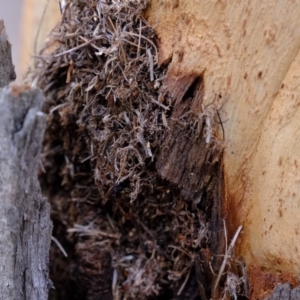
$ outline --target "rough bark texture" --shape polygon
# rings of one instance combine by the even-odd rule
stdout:
[[[16,76],[13,63],[12,62],[11,49],[11,45],[8,40],[7,34],[6,34],[3,20],[0,19],[0,87],[2,87],[8,84],[8,83],[16,78]]]
[[[300,287],[295,288],[293,289],[290,284],[286,283],[284,284],[282,284],[278,285],[274,291],[266,300],[296,300],[300,299]]]
[[[0,136],[0,219],[0,299],[7,300],[14,300],[31,299],[42,300],[48,298],[48,290],[51,284],[48,278],[48,255],[50,246],[52,225],[50,219],[50,208],[45,198],[42,197],[37,177],[37,172],[40,152],[45,126],[45,115],[40,112],[44,98],[41,91],[23,87],[11,86],[3,88],[0,94],[0,113],[1,117]]]
[[[166,93],[171,93],[175,104],[173,110],[168,132],[161,147],[161,151],[156,165],[158,172],[161,176],[180,188],[182,196],[190,201],[194,201],[201,204],[198,206],[205,211],[208,216],[208,226],[210,231],[209,246],[205,249],[201,249],[200,253],[197,257],[199,264],[196,268],[196,275],[201,296],[204,300],[212,297],[216,299],[220,296],[217,291],[213,291],[214,280],[211,275],[210,265],[216,274],[220,268],[225,250],[224,228],[223,224],[225,196],[223,187],[224,183],[222,159],[222,154],[223,148],[221,143],[216,143],[213,147],[209,147],[207,143],[209,137],[209,133],[204,134],[207,128],[205,127],[206,123],[212,122],[209,115],[202,111],[202,106],[200,105],[203,101],[204,83],[202,74],[192,73],[179,78],[166,80],[162,89]],[[183,116],[187,115],[191,113],[204,116],[198,121],[199,125],[195,131],[190,132]],[[182,123],[177,121],[181,119]]]

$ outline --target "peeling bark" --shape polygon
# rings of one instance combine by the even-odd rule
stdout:
[[[168,132],[161,147],[161,151],[156,165],[159,174],[164,178],[179,187],[182,195],[186,200],[196,202],[206,214],[210,236],[208,244],[206,248],[202,248],[200,254],[196,259],[200,265],[195,264],[195,270],[198,285],[198,289],[202,299],[208,299],[212,297],[217,300],[220,295],[218,290],[212,290],[216,279],[212,276],[210,265],[216,274],[218,272],[222,263],[222,255],[225,251],[224,226],[223,222],[225,201],[223,168],[222,161],[223,146],[216,138],[213,142],[209,137],[210,125],[215,127],[214,116],[201,108],[203,93],[204,95],[204,82],[202,74],[191,73],[191,74],[166,81],[162,89],[165,95],[161,95],[161,98],[169,94],[175,104],[172,113]]]

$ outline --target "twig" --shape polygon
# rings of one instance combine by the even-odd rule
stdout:
[[[65,257],[69,257],[68,256],[66,252],[60,243],[55,237],[51,236],[51,240],[56,244],[61,251]]]
[[[150,48],[148,48],[146,52],[147,52],[148,57],[149,61],[149,67],[150,77],[150,81],[153,82],[154,80],[154,66],[152,54]]]
[[[177,296],[180,296],[185,287],[188,280],[190,276],[191,272],[191,267],[190,267],[187,275],[177,294]]]
[[[142,38],[152,45],[154,47],[156,54],[156,63],[158,60],[158,51],[156,46],[152,41],[145,37],[146,36],[141,35],[141,39]],[[124,33],[125,33],[129,34],[133,36],[140,37],[139,34],[136,34],[132,32],[129,32],[125,31]]]
[[[219,111],[217,110],[216,110],[219,121],[222,129],[223,137],[224,142],[225,140],[225,131],[223,125],[223,123],[220,117]]]
[[[222,264],[219,271],[217,279],[215,283],[214,288],[213,290],[215,291],[219,283],[221,277],[224,272],[227,262],[227,261],[230,257],[231,253],[232,250],[243,226],[239,226],[228,248],[226,251]],[[227,236],[226,231],[225,229],[225,234],[226,244],[227,246]],[[224,222],[224,227],[225,225],[225,220]]]
[[[169,110],[170,108],[164,105],[158,101],[156,100],[152,97],[150,99],[152,100],[150,101],[158,105],[159,106],[160,106],[166,110]]]
[[[101,38],[103,37],[101,36],[100,38],[99,36],[97,37],[92,39],[80,45],[70,49],[62,52],[55,55],[54,54],[54,58],[55,56],[56,58],[72,52],[82,48]]]
[[[38,38],[40,34],[41,29],[47,9],[48,8],[49,0],[47,0],[47,3],[46,3],[40,20],[37,31],[36,36],[34,42],[34,54],[37,54],[37,44]]]
[[[54,107],[50,110],[49,115],[50,115],[55,111],[58,109],[67,105],[67,103],[63,103]]]
[[[77,232],[78,233],[83,234],[81,235],[94,236],[99,235],[115,239],[119,239],[120,238],[120,234],[112,234],[105,232],[101,230],[95,229],[88,229],[87,227],[75,224],[74,228],[72,228],[68,229],[68,232],[73,233]]]
[[[176,246],[170,245],[168,245],[168,248],[171,248],[179,251],[185,254],[189,257],[192,258],[191,254],[190,254],[184,250]]]
[[[137,54],[137,58],[141,57],[140,56],[140,52],[141,40],[141,30],[142,32],[141,27],[141,19],[140,21],[139,32],[138,45]]]

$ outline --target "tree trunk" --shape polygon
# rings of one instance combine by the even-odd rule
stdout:
[[[168,89],[177,98],[176,89],[188,74],[204,74],[204,90],[198,102],[203,106],[218,110],[224,130],[224,162],[226,201],[226,222],[232,237],[239,225],[243,225],[243,231],[238,244],[237,254],[245,258],[250,274],[250,282],[254,291],[266,288],[275,279],[268,279],[256,268],[263,267],[265,271],[270,271],[279,281],[289,280],[295,284],[300,264],[300,255],[298,241],[300,222],[298,217],[300,210],[298,203],[299,161],[298,149],[300,145],[298,120],[299,100],[300,29],[299,24],[300,3],[265,1],[234,2],[218,1],[152,1],[147,12],[147,18],[154,27],[159,41],[159,63],[164,64],[171,60],[165,82]],[[219,136],[223,135],[219,126]],[[274,275],[277,270],[281,275]],[[251,274],[255,274],[256,278],[252,278]]]
[[[48,299],[48,291],[51,286],[48,276],[48,261],[52,227],[50,219],[50,207],[46,200],[41,194],[40,187],[37,177],[37,171],[40,158],[41,145],[45,128],[45,115],[40,112],[44,99],[41,91],[25,86],[12,85],[0,89],[0,113],[1,117],[0,136],[0,221],[0,242],[1,246],[0,253],[1,258],[0,265],[0,299],[14,300],[29,299],[44,300]],[[0,79],[2,86],[9,83],[12,79],[13,69],[11,61],[10,46],[6,38],[3,34],[4,30],[3,22],[0,22],[1,29],[0,42]]]
[[[22,49],[20,52],[21,63],[20,64],[20,72],[23,76],[27,70],[28,72],[28,67],[32,65],[32,57],[38,54],[40,50],[44,47],[45,42],[52,29],[57,25],[61,17],[58,0],[23,0],[23,8],[22,27],[21,31],[22,43]]]
[[[6,85],[10,82],[16,78],[16,76],[13,63],[12,64],[11,48],[5,29],[3,20],[0,20],[0,58],[1,56],[0,65],[0,88]]]

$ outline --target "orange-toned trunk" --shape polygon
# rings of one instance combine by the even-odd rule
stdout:
[[[298,151],[300,144],[298,114],[300,101],[299,76],[300,57],[299,53],[300,41],[299,18],[300,4],[292,1],[281,2],[267,1],[232,2],[220,1],[168,1],[152,1],[147,14],[148,20],[155,28],[159,42],[159,59],[161,64],[171,59],[166,80],[173,80],[191,72],[204,73],[205,88],[203,98],[203,105],[218,110],[223,122],[225,134],[224,169],[226,178],[227,210],[226,220],[232,236],[239,225],[243,225],[243,231],[238,244],[238,254],[244,257],[249,269],[260,267],[278,276],[278,272],[284,277],[297,276],[300,265],[299,238],[300,222],[298,216],[300,211],[298,185],[300,180]]]
[[[23,7],[22,30],[21,29],[22,41],[20,55],[20,72],[23,76],[32,62],[31,57],[35,55],[42,49],[49,34],[52,29],[57,25],[60,20],[61,14],[60,16],[59,0],[24,0]]]

